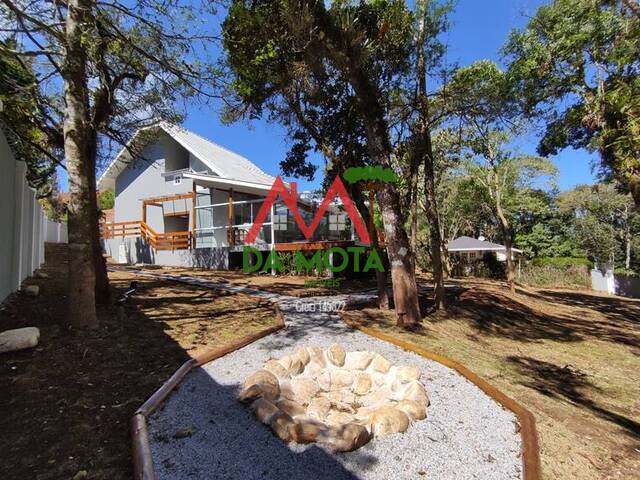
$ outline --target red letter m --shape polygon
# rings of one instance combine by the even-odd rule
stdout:
[[[341,199],[345,210],[352,222],[361,241],[366,244],[371,244],[369,234],[353,202],[347,193],[344,185],[339,176],[336,177],[323,200],[310,225],[308,227],[298,210],[297,201],[297,184],[293,181],[289,192],[279,175],[275,181],[256,217],[252,226],[245,238],[245,245],[254,243],[272,207],[279,195],[292,214],[298,226],[308,241],[316,229],[333,199],[337,196]]]

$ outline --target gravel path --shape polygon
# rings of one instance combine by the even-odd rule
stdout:
[[[182,277],[180,280],[213,288],[222,288],[252,293],[279,301],[287,323],[287,328],[210,363],[188,375],[180,386],[149,419],[151,449],[158,479],[172,480],[191,479],[343,479],[348,478],[377,479],[522,479],[521,438],[517,432],[515,415],[496,403],[470,382],[449,368],[347,327],[334,315],[320,311],[336,302],[365,301],[368,296],[343,296],[301,299],[256,291],[250,292],[246,288],[212,283],[204,280]],[[431,401],[427,419],[412,424],[407,432],[377,438],[355,452],[335,454],[317,445],[285,444],[272,434],[271,430],[258,422],[248,408],[237,401],[236,396],[245,377],[257,369],[270,357],[278,358],[291,353],[301,345],[327,347],[333,343],[340,343],[348,350],[367,350],[379,352],[394,364],[411,364],[419,367]],[[178,277],[140,272],[146,275],[174,280]]]

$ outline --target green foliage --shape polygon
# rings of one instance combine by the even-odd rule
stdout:
[[[602,170],[606,176],[614,178],[634,192],[636,204],[640,203],[640,17],[621,0],[615,1],[555,0],[550,4],[542,6],[524,29],[512,32],[504,50],[510,62],[508,76],[523,108],[532,118],[543,117],[547,122],[546,132],[539,146],[539,153],[543,155],[553,154],[564,147],[587,148],[600,152]]]
[[[591,269],[594,265],[592,261],[587,258],[573,257],[538,257],[532,260],[532,265],[537,266],[554,266],[558,267],[573,266],[583,266],[587,267]]]
[[[591,288],[590,268],[585,265],[551,265],[553,264],[537,265],[532,263],[522,267],[521,274],[519,278],[520,283],[537,287],[549,287],[564,288],[568,287]]]
[[[115,194],[113,190],[104,190],[99,193],[98,198],[98,206],[101,211],[112,209],[114,205],[115,199]]]

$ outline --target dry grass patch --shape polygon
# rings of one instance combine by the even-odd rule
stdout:
[[[151,269],[162,273],[186,275],[203,278],[214,282],[229,283],[234,285],[260,289],[266,291],[280,294],[300,297],[327,296],[348,293],[353,293],[376,288],[375,278],[336,278],[337,285],[331,285],[332,279],[322,277],[303,275],[291,275],[249,274],[238,271],[220,271],[197,268],[176,268]],[[317,282],[326,283],[326,285],[318,285]]]
[[[138,277],[132,272],[111,272],[110,280],[114,286],[125,290],[132,280],[138,281],[138,289],[124,307],[130,321],[152,322],[160,325],[164,332],[192,356],[227,344],[242,337],[257,333],[267,328],[277,325],[274,307],[269,302],[246,295],[213,290],[184,284]]]
[[[541,446],[541,456],[545,478],[616,479],[635,479],[640,468],[640,386],[638,374],[640,370],[640,301],[603,296],[583,291],[522,289],[512,296],[501,284],[483,281],[461,281],[449,297],[451,307],[448,315],[431,315],[415,333],[395,328],[393,313],[372,309],[345,312],[347,318],[458,361],[528,408],[536,417]]]

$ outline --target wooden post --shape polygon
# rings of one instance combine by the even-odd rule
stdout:
[[[191,238],[191,248],[194,249],[196,248],[196,190],[196,184],[194,179],[192,182],[192,204],[191,215],[192,219]]]
[[[228,242],[230,246],[233,246],[235,242],[233,229],[234,217],[233,194],[233,190],[234,189],[230,188],[228,194],[228,232],[227,230],[228,237]]]

